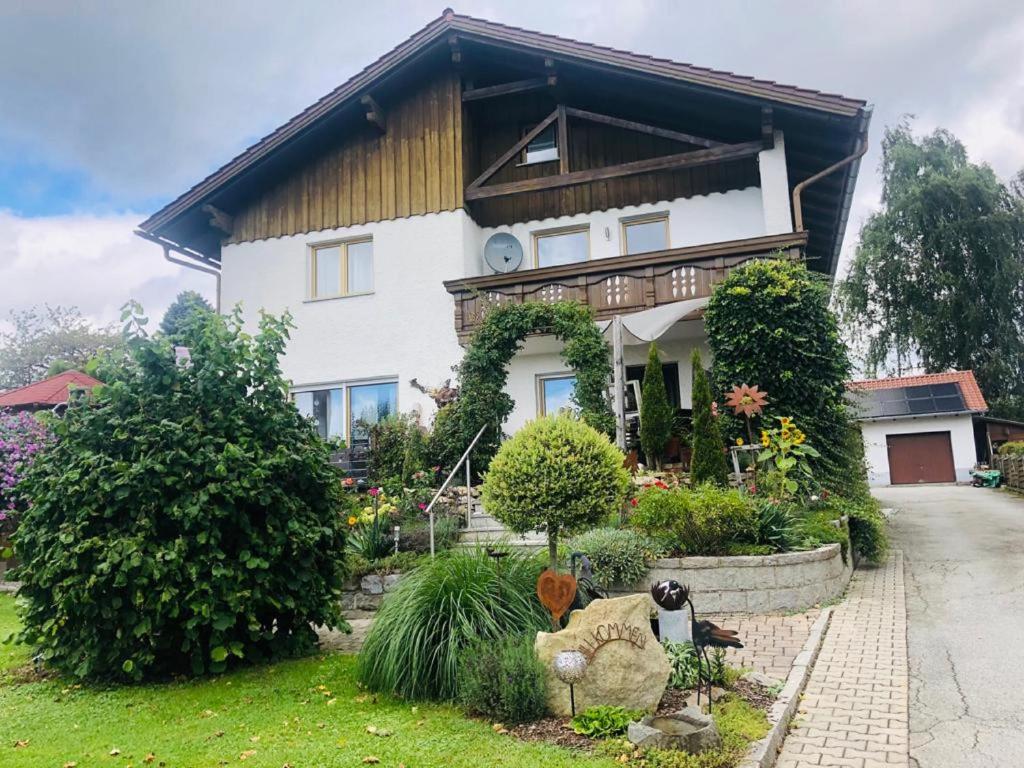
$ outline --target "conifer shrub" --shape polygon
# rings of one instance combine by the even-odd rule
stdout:
[[[692,412],[693,416],[692,447],[690,474],[693,484],[712,483],[721,486],[728,485],[728,469],[725,454],[725,449],[717,419],[712,410],[713,400],[709,380],[703,365],[699,350],[695,349],[692,356]]]
[[[669,401],[664,379],[663,369],[656,345],[651,342],[647,364],[643,375],[639,431],[641,446],[648,464],[660,469],[665,448],[672,434],[674,413]]]

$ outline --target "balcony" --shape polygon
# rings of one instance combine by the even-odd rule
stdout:
[[[606,319],[618,314],[627,314],[679,301],[710,296],[714,286],[722,281],[731,269],[752,259],[763,258],[780,252],[797,257],[807,242],[807,234],[803,232],[775,235],[633,255],[593,260],[581,263],[445,281],[445,288],[453,295],[455,302],[455,327],[461,343],[478,327],[488,307],[509,303],[575,301],[591,306],[597,319]]]

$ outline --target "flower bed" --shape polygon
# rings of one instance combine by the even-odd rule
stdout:
[[[844,591],[852,573],[852,566],[844,561],[840,544],[833,543],[811,550],[756,556],[687,557],[658,559],[653,563],[646,577],[632,585],[615,585],[611,591],[617,595],[649,591],[651,583],[671,578],[688,585],[699,598],[697,603],[701,613],[764,612],[804,610],[837,597]]]

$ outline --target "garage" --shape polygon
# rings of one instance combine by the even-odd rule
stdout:
[[[906,484],[956,482],[956,474],[952,445],[951,433],[946,431],[887,435],[886,439],[890,481],[892,485]]]
[[[977,459],[973,419],[987,411],[987,405],[971,371],[952,371],[944,373],[856,381],[847,383],[850,409],[856,414],[862,434],[869,481],[874,486],[961,482],[969,482],[971,470]]]

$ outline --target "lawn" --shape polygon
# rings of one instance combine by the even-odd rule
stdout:
[[[614,767],[612,759],[585,756],[550,746],[524,743],[494,732],[488,724],[468,720],[452,707],[422,704],[418,706],[361,692],[354,681],[354,656],[329,654],[236,672],[205,680],[104,689],[71,685],[65,681],[25,682],[10,670],[28,663],[26,649],[0,644],[0,765],[22,768],[59,768],[73,763],[74,768],[147,768],[183,768],[239,765],[248,768],[305,768],[363,766],[372,755],[382,768],[473,767],[487,766],[573,768]],[[17,628],[11,595],[0,595],[0,639]],[[368,725],[391,736],[369,734]]]

